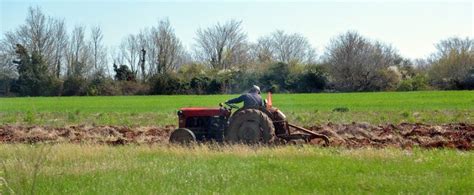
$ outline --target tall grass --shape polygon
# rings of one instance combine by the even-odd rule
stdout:
[[[156,146],[134,146],[112,147],[100,145],[83,145],[62,144],[53,146],[47,160],[38,175],[35,191],[40,194],[62,194],[73,193],[96,194],[163,194],[215,193],[230,194],[242,193],[249,194],[340,193],[345,194],[375,193],[454,194],[473,194],[474,190],[472,169],[474,160],[474,153],[452,150],[423,150],[373,149],[369,148],[355,150],[336,148],[317,148],[309,146],[278,147],[221,146],[205,145],[188,148],[164,145]],[[31,146],[25,145],[0,145],[0,157],[6,160],[6,169],[15,169],[15,161],[10,159],[15,155],[24,161],[29,158]],[[23,187],[19,180],[10,177],[9,183],[12,189],[17,190]],[[13,148],[17,148],[13,154]]]
[[[52,146],[44,144],[36,144],[34,145],[11,145],[14,147],[9,147],[8,158],[1,158],[2,170],[0,176],[0,180],[2,180],[4,185],[4,189],[0,189],[0,192],[7,193],[16,194],[14,193],[23,194],[35,194],[37,188],[38,176],[41,172],[50,154]],[[15,191],[10,187],[9,183],[15,185]]]

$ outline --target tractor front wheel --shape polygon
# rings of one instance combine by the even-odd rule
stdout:
[[[272,143],[274,139],[274,126],[272,121],[268,115],[257,109],[244,109],[237,112],[231,117],[229,126],[225,132],[224,137],[227,142],[234,143],[244,143],[248,144],[265,143]]]
[[[194,134],[191,130],[184,128],[178,128],[171,133],[169,141],[171,142],[169,143],[182,144],[189,144],[195,142],[196,142],[196,138]]]

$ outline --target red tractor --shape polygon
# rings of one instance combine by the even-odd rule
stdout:
[[[308,142],[317,138],[324,140],[326,146],[330,143],[327,136],[313,132],[307,129],[288,123],[285,115],[279,110],[272,106],[271,94],[269,92],[268,98],[265,102],[266,107],[240,108],[231,104],[220,104],[220,107],[214,108],[181,108],[178,112],[179,124],[179,128],[172,132],[170,138],[170,143],[180,143],[203,142],[209,141],[214,142],[239,143],[254,144],[261,143],[266,144],[277,143]],[[232,112],[233,108],[237,111]]]

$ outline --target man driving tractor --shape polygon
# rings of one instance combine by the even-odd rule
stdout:
[[[242,102],[244,102],[244,108],[257,107],[265,106],[260,95],[261,92],[259,86],[255,85],[253,85],[251,89],[250,89],[248,93],[243,94],[237,98],[231,99],[225,102],[227,104],[236,104]]]

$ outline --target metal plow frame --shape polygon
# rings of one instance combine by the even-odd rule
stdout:
[[[305,141],[308,142],[309,142],[313,139],[323,139],[325,143],[323,146],[329,146],[330,141],[328,136],[314,132],[305,128],[292,124],[288,123],[288,127],[290,127],[295,129],[298,131],[299,131],[303,132],[307,134]],[[293,134],[289,133],[290,137],[292,136],[290,135],[302,135],[300,134]]]

